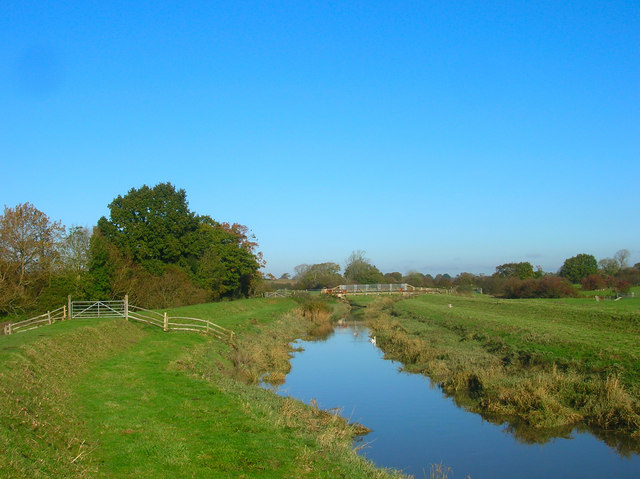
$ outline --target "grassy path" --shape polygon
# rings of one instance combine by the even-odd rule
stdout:
[[[76,390],[90,434],[101,441],[93,459],[99,461],[101,474],[110,477],[243,477],[293,477],[297,475],[295,460],[298,448],[293,437],[264,424],[257,423],[237,402],[237,396],[221,390],[213,382],[195,379],[176,367],[174,362],[196,344],[206,340],[201,336],[150,334],[134,348],[103,363],[84,378]]]
[[[0,340],[0,477],[15,478],[61,477],[158,478],[398,478],[404,476],[377,468],[353,452],[352,439],[357,429],[347,424],[343,419],[233,378],[240,368],[259,367],[246,376],[255,377],[276,364],[285,368],[289,341],[314,325],[291,312],[298,306],[293,300],[253,300],[194,306],[173,311],[181,315],[208,318],[236,332],[237,346],[233,348],[215,339],[192,333],[164,333],[160,329],[119,320],[68,321]]]

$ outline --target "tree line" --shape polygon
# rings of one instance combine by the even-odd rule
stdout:
[[[262,276],[259,269],[265,265],[255,238],[246,226],[236,223],[219,222],[206,215],[198,215],[189,209],[185,191],[176,189],[171,183],[161,183],[153,187],[132,188],[124,197],[120,195],[109,204],[109,216],[100,218],[92,229],[76,226],[68,229],[58,221],[53,221],[29,202],[6,208],[0,218],[0,316],[13,316],[60,306],[69,294],[78,299],[118,299],[128,294],[131,302],[142,307],[159,308],[223,299],[249,296],[259,284]]]
[[[627,249],[617,251],[612,258],[604,258],[598,262],[594,256],[589,254],[579,254],[565,260],[562,267],[556,273],[544,272],[540,266],[535,267],[529,262],[507,263],[496,266],[495,271],[492,275],[475,274],[464,272],[454,277],[448,274],[438,274],[434,276],[414,271],[404,274],[397,272],[383,273],[365,257],[365,251],[355,251],[345,260],[344,273],[339,263],[302,264],[295,267],[293,277],[287,273],[280,278],[279,284],[298,289],[312,289],[331,288],[346,282],[351,284],[404,283],[419,287],[455,289],[460,292],[470,292],[474,290],[481,290],[485,293],[508,298],[561,297],[574,296],[578,294],[577,284],[584,290],[598,290],[607,288],[619,293],[628,292],[631,286],[640,285],[640,263],[630,266],[628,262],[630,254]]]

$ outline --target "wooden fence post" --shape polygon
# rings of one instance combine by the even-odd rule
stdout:
[[[63,305],[63,313],[62,320],[64,321],[66,319],[67,309],[66,305]]]
[[[11,335],[12,333],[12,323],[9,323],[8,326],[8,334]]]
[[[166,312],[164,312],[164,328],[163,328],[165,332],[168,331],[168,317]]]
[[[127,320],[129,319],[128,310],[129,306],[128,295],[125,295],[124,300],[124,309],[125,319]]]
[[[72,319],[72,306],[71,297],[72,296],[68,295],[68,307],[69,319]]]
[[[50,311],[47,311],[47,315],[48,323],[50,326],[52,322],[51,318],[51,314]]]

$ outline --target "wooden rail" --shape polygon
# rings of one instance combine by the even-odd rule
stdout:
[[[212,335],[222,340],[233,342],[234,338],[234,332],[218,325],[208,320],[198,318],[177,316],[170,316],[166,313],[160,313],[139,307],[131,305],[128,312],[128,318],[137,321],[163,328],[164,331],[194,331]]]
[[[32,318],[13,323],[4,324],[4,334],[7,335],[31,330],[44,325],[50,325],[54,321],[67,319],[67,309],[65,305],[56,309]]]

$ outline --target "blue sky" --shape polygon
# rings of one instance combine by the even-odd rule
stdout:
[[[348,2],[242,1],[38,2],[6,0],[0,3],[0,206],[30,202],[53,219],[71,225],[93,226],[114,198],[134,187],[168,181],[186,190],[191,209],[219,220],[244,223],[255,233],[268,264],[265,270],[278,276],[302,263],[343,262],[353,250],[363,250],[383,272],[416,270],[426,273],[492,273],[498,264],[523,260],[555,272],[568,257],[587,252],[602,260],[624,247],[632,252],[631,263],[640,262],[640,3],[627,1],[592,2],[352,1]]]

